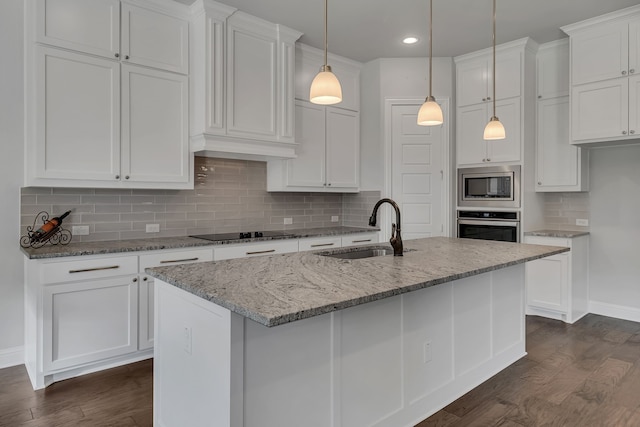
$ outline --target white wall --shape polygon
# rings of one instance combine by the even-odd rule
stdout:
[[[590,311],[600,314],[640,321],[640,167],[640,145],[592,149],[590,153],[590,245]]]
[[[428,58],[383,58],[366,63],[361,72],[361,185],[363,190],[383,190],[384,182],[384,152],[383,148],[384,140],[384,107],[385,99],[424,98],[428,95]],[[454,97],[454,66],[452,58],[433,58],[433,94],[437,99],[450,98],[450,108],[453,109]],[[450,123],[450,136],[453,140],[455,125]]]
[[[0,220],[0,303],[0,367],[22,363],[23,329],[23,256],[19,248],[19,208],[20,204],[19,191],[23,177],[23,0],[2,0],[0,7],[0,100],[0,144],[2,151],[0,158],[1,183]]]

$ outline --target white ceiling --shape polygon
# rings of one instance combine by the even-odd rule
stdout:
[[[428,0],[329,0],[329,51],[362,62],[384,57],[423,57],[427,55],[428,17]],[[539,43],[543,43],[565,37],[559,27],[627,7],[640,4],[639,0],[497,0],[497,44],[529,36]],[[455,56],[488,47],[491,43],[492,0],[433,0],[433,56]],[[221,0],[220,2],[275,23],[281,24],[305,33],[299,41],[318,48],[323,48],[323,25],[324,0]],[[411,46],[403,45],[400,40],[408,35],[415,35],[421,41]],[[190,5],[194,0],[174,0]]]

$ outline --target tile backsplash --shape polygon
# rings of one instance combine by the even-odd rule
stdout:
[[[559,229],[573,231],[589,231],[589,226],[576,226],[576,219],[590,219],[589,196],[589,192],[571,192],[569,193],[545,193],[544,200],[544,220],[547,228],[556,230]]]
[[[193,190],[92,189],[28,187],[21,190],[21,235],[26,233],[26,227],[32,225],[35,215],[44,210],[55,216],[73,208],[72,214],[63,222],[66,228],[76,225],[88,225],[90,234],[86,236],[74,235],[73,240],[78,242],[178,236],[184,236],[194,234],[326,227],[339,225],[366,226],[370,209],[379,197],[380,192],[374,191],[357,194],[307,193],[270,193],[266,191],[266,162],[195,157],[195,185]],[[160,224],[160,233],[146,233],[146,224]],[[284,226],[284,218],[292,218],[293,224]],[[339,222],[331,222],[331,216],[338,216]]]

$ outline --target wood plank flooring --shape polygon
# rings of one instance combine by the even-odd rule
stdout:
[[[640,427],[640,324],[590,314],[573,325],[538,317],[527,317],[527,347],[528,355],[415,427],[441,426],[446,427],[496,426],[507,427],[539,426],[588,427]],[[43,390],[33,391],[23,365],[0,370],[0,426],[52,427],[57,426],[119,426],[152,426],[152,361],[148,360],[56,383]]]

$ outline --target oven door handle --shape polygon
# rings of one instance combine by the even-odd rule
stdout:
[[[496,226],[515,227],[519,227],[519,221],[513,221],[491,220],[478,220],[458,219],[458,224],[467,225],[491,225]]]

